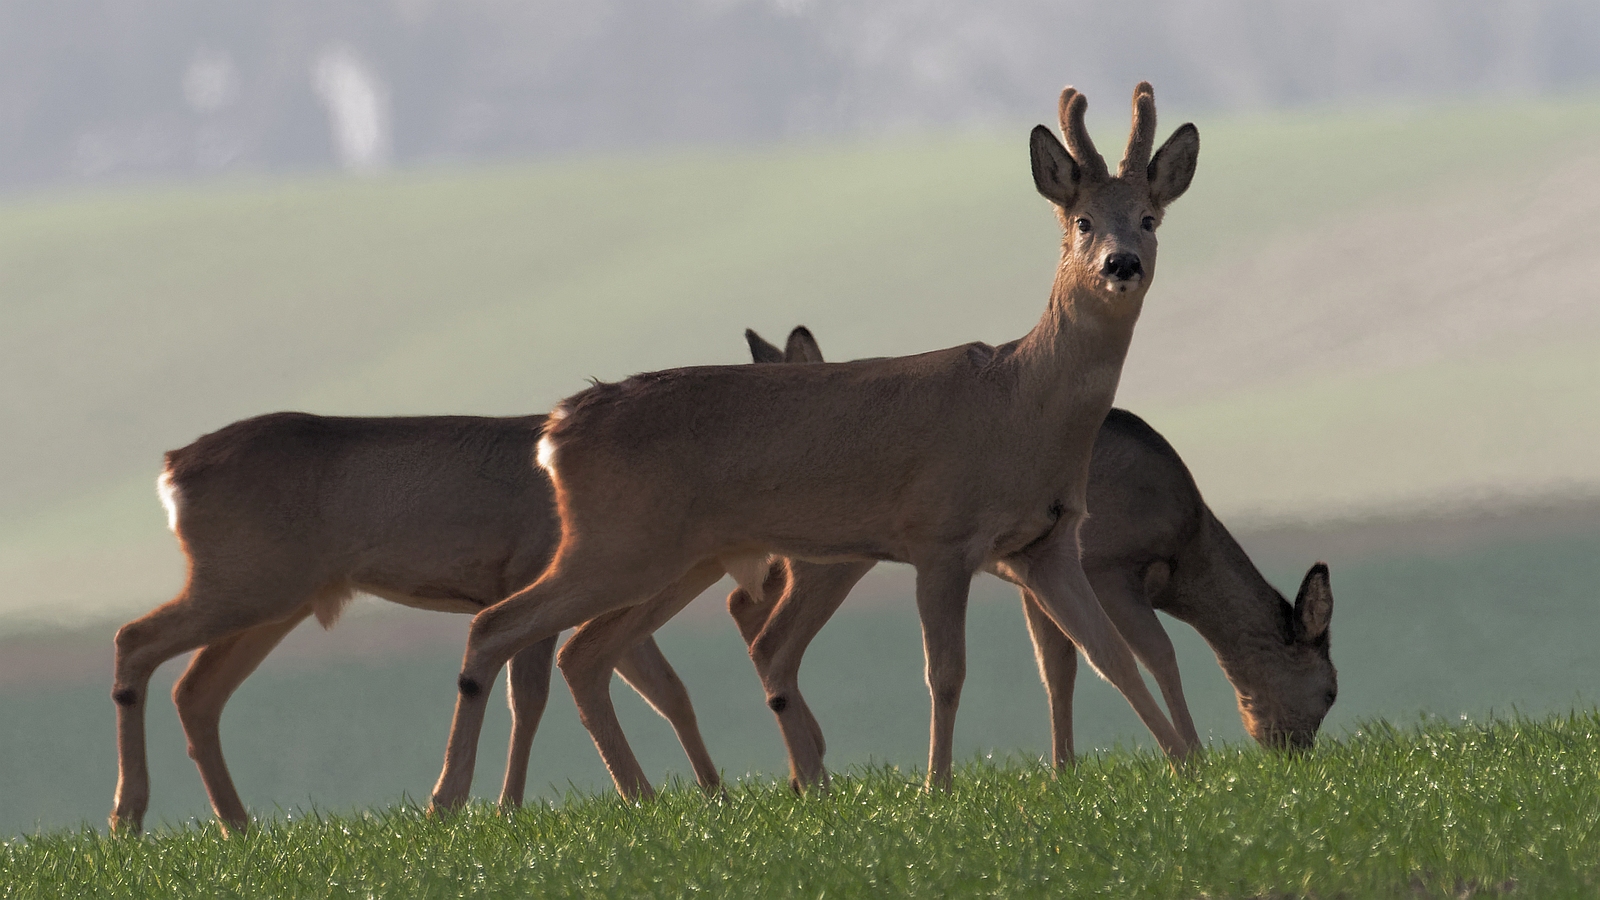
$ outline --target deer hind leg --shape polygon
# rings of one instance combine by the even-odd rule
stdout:
[[[145,736],[145,715],[150,677],[161,664],[180,654],[210,644],[251,627],[284,618],[306,602],[311,590],[275,594],[293,599],[259,605],[248,598],[261,595],[259,588],[206,583],[194,577],[178,597],[120,628],[115,638],[115,655],[112,696],[117,708],[118,781],[110,821],[112,831],[139,833],[149,800],[149,783]]]
[[[862,577],[875,565],[871,562],[822,565],[791,560],[788,588],[773,607],[760,632],[747,639],[748,652],[761,680],[769,708],[774,712],[790,763],[792,789],[798,793],[811,786],[827,787],[828,778],[823,762],[825,743],[820,726],[799,689],[798,672],[806,649]]]
[[[723,575],[723,567],[715,561],[703,562],[645,603],[610,613],[583,624],[568,640],[558,655],[558,663],[571,691],[580,716],[622,796],[630,800],[653,797],[654,792],[627,741],[610,696],[611,673],[619,667],[627,668],[626,656],[632,648]],[[692,743],[697,744],[699,754],[706,754],[696,726],[692,730]],[[715,770],[708,758],[703,758],[696,766]],[[686,748],[693,761],[697,750],[686,744]]]
[[[512,731],[509,744],[506,771],[499,803],[502,809],[510,810],[521,807],[523,801],[532,742],[548,700],[554,655],[558,638],[554,636],[519,650],[509,661],[507,691],[512,717]]]
[[[1177,732],[1191,750],[1200,748],[1200,740],[1185,700],[1174,648],[1155,611],[1145,599],[1143,581],[1131,572],[1092,572],[1087,574],[1102,607],[1135,656],[1153,676],[1161,692]]]
[[[825,788],[829,782],[821,761],[825,753],[825,740],[820,727],[795,684],[786,689],[785,699],[776,703],[769,700],[769,706],[779,706],[780,732],[784,737],[791,770],[790,787],[799,794],[805,785],[820,784]],[[782,601],[776,600],[788,591],[790,568],[797,563],[786,560],[783,565],[774,565],[763,587],[763,595],[769,602],[760,602],[743,588],[737,588],[728,595],[727,608],[754,662],[754,644],[766,626],[776,615]],[[794,729],[784,725],[786,713],[789,718],[801,717],[807,737],[796,736],[791,739],[790,734]],[[809,774],[802,777],[797,759]],[[765,680],[758,665],[758,675]]]
[[[720,773],[711,757],[698,727],[697,718],[685,686],[652,637],[646,637],[628,650],[618,662],[616,672],[661,715],[669,721],[688,758],[698,783],[707,794],[717,794],[721,788]]]
[[[309,605],[284,620],[255,626],[208,645],[198,651],[174,687],[173,697],[188,745],[190,757],[195,761],[215,814],[227,833],[246,831],[249,825],[248,813],[233,784],[223,755],[219,732],[220,717],[227,700],[290,631],[312,613]]]
[[[1025,588],[1020,590],[1025,617],[1050,707],[1052,764],[1058,770],[1072,767],[1075,762],[1073,727],[1073,694],[1078,665],[1076,645],[1049,617],[1035,597]]]
[[[436,813],[460,807],[470,794],[478,744],[487,703],[487,690],[502,667],[515,652],[610,611],[641,603],[683,574],[672,570],[668,561],[618,558],[613,554],[574,548],[571,533],[565,536],[550,567],[533,584],[477,614],[472,621],[458,683],[458,693],[442,770],[431,796],[431,810]],[[641,546],[624,540],[615,541],[622,546]]]
[[[1190,750],[1166,717],[1144,683],[1134,656],[1102,607],[1082,569],[1075,530],[1058,527],[1046,542],[1029,552],[1028,565],[1021,571],[1023,584],[1032,592],[1045,612],[1084,653],[1092,667],[1119,690],[1154,736],[1164,752],[1173,760],[1183,760]]]
[[[793,563],[787,560],[778,560],[770,567],[759,599],[742,587],[735,588],[727,597],[727,607],[746,646],[752,644],[775,610],[779,598],[785,593],[790,576],[789,572]]]
[[[925,655],[925,675],[932,701],[928,782],[930,788],[949,788],[952,778],[954,724],[965,674],[965,631],[967,604],[974,568],[957,558],[917,564],[916,599],[923,632]]]

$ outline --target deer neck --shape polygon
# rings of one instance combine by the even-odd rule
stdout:
[[[1095,431],[1112,403],[1143,299],[1143,291],[1114,296],[1082,283],[1079,273],[1070,265],[1064,249],[1046,312],[1033,329],[1019,341],[1015,357],[1018,367],[1017,385],[1020,399],[1027,414],[1048,420],[1081,419],[1086,411],[1100,410],[1093,420]]]
[[[1186,552],[1179,556],[1165,611],[1193,626],[1211,648],[1232,683],[1251,683],[1285,651],[1284,615],[1287,604],[1281,594],[1270,585],[1222,525],[1206,509],[1204,524]]]

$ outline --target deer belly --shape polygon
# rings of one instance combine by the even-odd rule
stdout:
[[[431,611],[476,614],[494,601],[488,602],[435,585],[413,585],[401,590],[390,586],[356,582],[352,586],[357,590],[403,606]]]

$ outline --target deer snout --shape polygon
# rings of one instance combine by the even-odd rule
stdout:
[[[1277,743],[1278,748],[1293,754],[1308,751],[1314,747],[1316,738],[1315,732],[1296,729],[1282,732],[1279,737]]]
[[[1271,750],[1294,754],[1308,749],[1314,745],[1315,735],[1288,729],[1273,727],[1262,727],[1252,731],[1252,735],[1262,747]]]
[[[1102,274],[1108,279],[1118,281],[1125,281],[1142,276],[1144,272],[1141,259],[1137,254],[1129,252],[1117,252],[1107,256],[1103,265]]]

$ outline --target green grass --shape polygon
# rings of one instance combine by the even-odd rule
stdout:
[[[1379,721],[1299,758],[1228,749],[1212,752],[1180,775],[1149,753],[1118,753],[1088,760],[1060,779],[1035,764],[977,761],[961,767],[950,793],[926,793],[913,772],[890,768],[860,770],[836,779],[830,793],[802,798],[766,781],[744,782],[713,800],[680,786],[639,807],[608,796],[580,796],[506,816],[480,806],[441,823],[409,807],[356,816],[317,815],[267,824],[242,838],[224,839],[212,824],[166,830],[142,839],[109,838],[94,832],[58,832],[11,841],[0,853],[0,888],[7,897],[273,897],[750,896],[754,897],[925,896],[1206,898],[1459,896],[1589,897],[1600,887],[1600,714],[1576,713],[1548,719],[1397,729]]]

